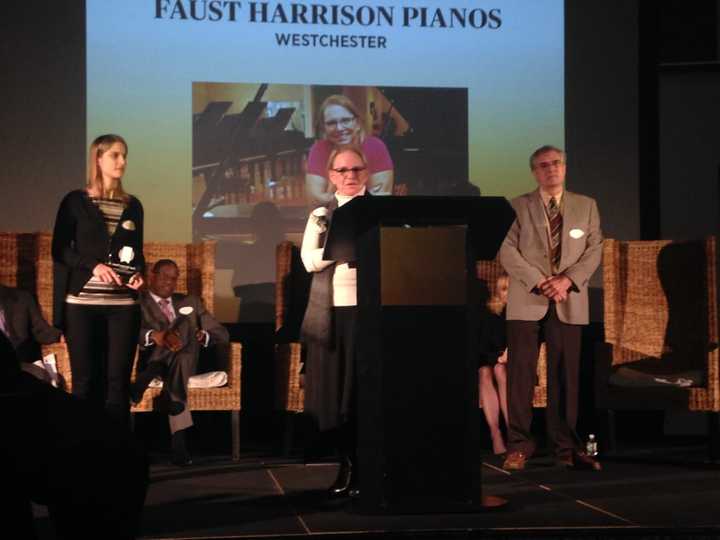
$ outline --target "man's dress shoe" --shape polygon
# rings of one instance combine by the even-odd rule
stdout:
[[[185,405],[180,402],[172,400],[168,394],[163,392],[154,399],[153,408],[157,412],[171,416],[175,416],[181,413],[185,410]]]
[[[136,383],[131,383],[129,389],[130,398],[130,402],[131,406],[135,406],[139,404],[142,400],[146,388]]]
[[[556,463],[560,466],[570,469],[579,470],[591,470],[600,471],[602,470],[602,466],[599,461],[595,458],[582,451],[566,451],[558,454],[556,458]]]
[[[159,362],[151,362],[146,369],[140,372],[137,376],[134,382],[130,384],[130,398],[133,405],[139,404],[142,400],[145,391],[153,379],[157,377],[162,377],[165,366]]]
[[[524,470],[527,458],[526,454],[522,452],[518,451],[513,451],[508,453],[503,463],[502,468],[507,471],[519,471]]]

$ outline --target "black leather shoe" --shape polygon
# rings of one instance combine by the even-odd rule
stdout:
[[[131,383],[129,390],[131,406],[135,406],[139,404],[142,400],[146,387],[142,387],[136,383]]]
[[[183,403],[172,400],[165,392],[163,392],[153,400],[153,410],[157,411],[157,412],[171,416],[175,416],[181,413],[186,409]]]
[[[352,461],[347,457],[345,456],[341,458],[336,479],[330,487],[328,491],[329,496],[333,498],[337,498],[349,496],[351,482],[353,471]]]
[[[589,470],[600,471],[602,470],[602,466],[596,458],[582,451],[565,451],[560,453],[556,457],[556,462],[559,466],[575,470]]]
[[[153,379],[157,377],[162,377],[164,370],[164,364],[157,362],[151,362],[148,367],[137,375],[136,379],[130,386],[130,398],[133,405],[139,404],[142,400],[145,391]]]
[[[573,454],[574,468],[578,470],[586,470],[601,471],[602,467],[601,463],[594,457],[582,451],[578,451]]]

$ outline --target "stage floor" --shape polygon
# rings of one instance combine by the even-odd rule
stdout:
[[[497,458],[487,455],[483,460],[483,493],[508,499],[503,508],[474,513],[406,515],[369,515],[357,513],[349,502],[327,500],[324,490],[334,479],[336,465],[329,463],[308,464],[276,458],[265,459],[260,455],[244,455],[240,462],[231,462],[223,458],[199,457],[192,467],[179,468],[161,463],[163,456],[156,457],[142,525],[142,539],[273,538],[320,535],[336,538],[477,538],[484,536],[516,538],[622,537],[720,537],[720,465],[703,461],[703,447],[639,450],[603,460],[604,471],[569,471],[556,467],[549,458],[539,457],[530,462],[526,471],[511,474],[503,471]],[[40,516],[38,523],[42,538],[50,538],[47,521]]]

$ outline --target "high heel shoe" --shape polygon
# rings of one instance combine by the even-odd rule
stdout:
[[[349,457],[343,456],[340,460],[337,476],[333,484],[329,487],[328,493],[331,498],[337,498],[349,496],[350,486],[353,474],[353,464]]]

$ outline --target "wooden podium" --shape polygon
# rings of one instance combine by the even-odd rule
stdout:
[[[479,425],[475,311],[468,301],[469,282],[474,279],[475,259],[493,259],[516,215],[504,197],[358,197],[335,211],[324,252],[324,259],[358,261],[358,361],[357,365],[358,451],[361,493],[356,505],[360,511],[408,513],[475,511],[494,502],[482,496],[478,444]]]

